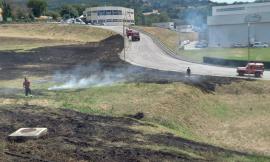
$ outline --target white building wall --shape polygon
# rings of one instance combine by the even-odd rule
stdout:
[[[87,8],[85,12],[84,12],[86,16],[87,21],[88,21],[94,24],[114,25],[118,26],[119,25],[123,25],[123,21],[126,25],[135,24],[135,22],[134,9],[127,8],[123,7],[105,6],[106,7],[99,7]],[[106,12],[105,14],[103,13]]]
[[[230,47],[234,44],[239,43],[244,45],[248,45],[248,22],[250,25],[250,33],[249,35],[251,43],[254,41],[264,42],[270,44],[270,3],[261,3],[257,4],[253,4],[237,5],[225,6],[213,7],[213,12],[214,16],[210,16],[207,21],[208,25],[208,35],[209,47]],[[222,14],[220,13],[216,13],[217,9],[226,9],[230,7],[231,8],[235,7],[239,9],[239,7],[245,7],[245,11],[239,10],[241,11],[226,11]],[[269,12],[264,12],[267,10]],[[261,7],[261,9],[258,8]]]
[[[209,30],[209,47],[230,47],[234,44],[239,43],[247,46],[248,44],[248,26],[245,24],[239,24],[235,25],[231,25],[213,26],[209,27],[208,32]],[[270,23],[258,23],[256,24],[251,24],[250,27],[250,35],[249,33],[251,43],[254,41],[264,42],[270,45],[270,33],[269,31],[270,27]]]
[[[243,14],[248,14],[262,12],[269,12],[270,10],[270,2],[266,3],[255,3],[243,4],[235,5],[219,6],[213,7],[212,11],[212,15],[215,16],[222,15],[226,15]]]
[[[248,28],[244,24],[241,24],[237,25],[231,25],[213,26],[209,27],[208,31],[209,33],[209,47],[230,47],[235,43],[239,43],[247,45],[248,43]]]

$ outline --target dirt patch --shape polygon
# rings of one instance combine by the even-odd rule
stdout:
[[[206,161],[211,160],[224,154],[247,155],[242,153],[228,150],[200,143],[193,142],[182,138],[176,137],[170,134],[158,134],[144,135],[142,132],[131,129],[131,126],[141,126],[156,127],[151,125],[136,121],[130,118],[101,116],[89,115],[65,109],[53,109],[28,105],[21,107],[2,107],[0,110],[0,143],[6,143],[1,153],[4,155],[0,157],[7,161],[156,161]],[[50,133],[45,137],[41,139],[25,141],[20,143],[9,142],[6,138],[9,134],[21,127],[47,127]],[[141,146],[155,146],[171,147],[172,146],[180,148],[185,151],[200,155],[203,158],[196,158],[184,153],[175,153],[164,150],[158,150],[140,147]]]

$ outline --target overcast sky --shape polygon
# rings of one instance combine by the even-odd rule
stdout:
[[[214,2],[223,2],[232,3],[236,1],[241,2],[253,2],[256,0],[211,0]]]

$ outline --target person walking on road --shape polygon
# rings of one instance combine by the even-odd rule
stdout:
[[[187,76],[190,77],[191,73],[191,70],[189,66],[186,71]]]
[[[25,96],[28,96],[30,94],[31,97],[32,95],[30,87],[30,81],[25,77],[24,79],[23,86],[25,90]]]

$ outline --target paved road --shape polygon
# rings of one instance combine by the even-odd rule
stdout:
[[[130,63],[136,65],[156,69],[170,71],[186,72],[187,67],[190,67],[192,71],[192,74],[204,75],[219,76],[234,77],[238,77],[236,73],[236,68],[223,67],[217,66],[192,63],[174,58],[164,53],[163,50],[158,47],[149,36],[141,33],[141,41],[137,42],[132,42],[126,39],[126,52],[121,54],[121,58]],[[122,27],[112,26],[102,26],[101,28],[112,30],[121,34],[123,31]],[[263,79],[270,80],[270,72],[266,71],[264,74]]]

